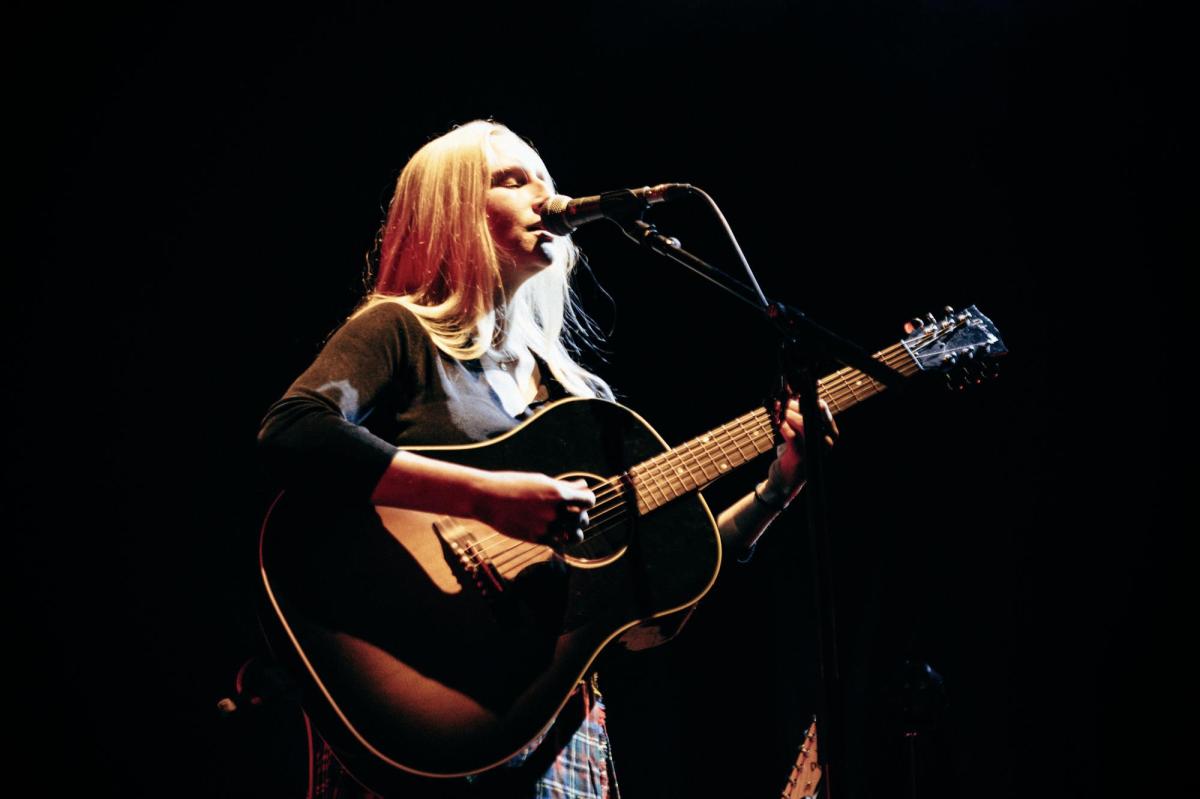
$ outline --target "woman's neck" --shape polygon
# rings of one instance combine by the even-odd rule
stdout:
[[[508,307],[502,302],[498,302],[494,308],[494,325],[491,340],[490,352],[500,355],[515,355],[527,349],[523,336],[517,331],[511,329],[511,321],[508,315]]]

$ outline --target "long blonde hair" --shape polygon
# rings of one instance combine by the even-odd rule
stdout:
[[[381,302],[396,302],[412,311],[440,350],[459,361],[479,358],[499,336],[515,336],[545,360],[556,377],[570,393],[581,396],[613,396],[606,383],[577,362],[571,353],[598,342],[598,331],[576,303],[569,281],[581,255],[569,237],[554,237],[552,264],[524,282],[511,297],[504,296],[499,255],[487,224],[486,203],[491,174],[490,157],[493,136],[510,136],[530,149],[540,166],[536,151],[505,126],[490,121],[478,120],[456,127],[418,150],[401,172],[380,239],[378,264],[371,291],[356,315]],[[505,311],[503,320],[497,317],[497,297]]]

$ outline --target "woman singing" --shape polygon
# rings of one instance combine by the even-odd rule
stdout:
[[[579,254],[569,237],[552,235],[542,228],[538,209],[555,191],[546,167],[531,146],[501,124],[479,120],[457,127],[419,149],[400,174],[382,234],[378,267],[369,296],[330,339],[315,360],[266,415],[259,438],[265,462],[285,488],[326,494],[341,501],[475,520],[512,539],[561,546],[583,539],[597,497],[584,480],[560,480],[534,471],[485,469],[449,462],[410,451],[413,446],[472,444],[500,436],[535,416],[543,406],[566,397],[612,398],[608,385],[574,359],[574,343],[590,339],[586,318],[574,304],[569,282]],[[617,795],[602,702],[591,679],[581,680],[550,730],[506,763],[481,774],[441,781],[479,796],[608,797]],[[802,488],[802,420],[794,398],[781,416],[782,444],[764,482],[718,516],[718,527],[725,547],[737,555],[747,553],[766,527]],[[389,675],[389,657],[376,642],[318,619],[310,624],[370,675]],[[314,746],[316,795],[369,796],[355,784],[318,738]],[[328,591],[327,603],[357,602],[355,590]]]

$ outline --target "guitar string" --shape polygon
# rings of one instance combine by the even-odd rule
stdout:
[[[628,504],[624,499],[624,488],[618,484],[619,478],[610,478],[602,483],[606,488],[594,490],[599,501],[589,511],[589,531],[593,534],[589,537],[594,540],[598,534],[618,523],[623,522],[627,515],[623,512]],[[521,558],[521,550],[533,548],[540,552],[546,549],[545,545],[517,541],[513,546],[495,552],[493,563],[499,568],[510,569],[516,564],[514,558],[500,559],[507,553],[518,551],[516,558]],[[766,437],[773,442],[774,433],[764,411],[753,432],[760,438]],[[662,454],[661,460],[669,461],[672,455],[682,463],[683,456],[679,451],[685,448]],[[753,419],[757,414],[751,413],[740,419],[737,433],[745,434],[743,422],[749,417]],[[728,433],[724,438],[736,443],[736,433]],[[672,487],[671,489],[679,497],[684,493]],[[755,456],[762,453],[755,446]],[[708,477],[702,469],[701,474]],[[693,452],[692,459],[697,460]],[[752,439],[749,444],[754,447]]]
[[[535,558],[550,548],[545,545],[515,540],[496,533],[480,541],[482,543],[497,538],[504,538],[509,547],[500,550],[496,545],[478,547],[481,554],[492,556],[493,563],[497,568],[510,569],[516,565]],[[589,513],[589,538],[594,538],[613,526],[624,521],[627,516],[624,512],[627,508],[627,503],[619,499],[615,501],[598,501]],[[737,434],[741,434],[745,441],[744,424],[748,421],[764,424],[770,423],[769,418],[765,418],[765,411],[756,411],[741,417],[731,424],[737,424],[739,429],[731,435],[726,428],[726,435],[713,437],[714,444],[723,450],[723,444],[727,442],[736,445],[738,441]],[[606,489],[596,491],[598,498],[608,496],[623,491],[615,482],[618,478],[611,478],[598,485],[605,485]],[[654,460],[668,461],[673,457],[681,461],[688,444],[649,460],[646,465],[652,464]],[[833,389],[826,399],[831,405],[837,405],[837,389]],[[500,557],[511,552],[518,552],[516,558],[521,559],[523,555],[529,555],[521,560],[510,558],[502,561]],[[675,497],[667,497],[660,485],[653,485],[663,497],[664,502]],[[842,393],[842,400],[848,395],[858,396],[852,389],[845,388]],[[721,475],[719,469],[716,477],[710,478],[702,468],[701,472],[709,483]],[[774,432],[772,427],[768,433],[773,441]],[[750,438],[749,442],[752,446],[754,439]],[[761,427],[756,432],[764,432]],[[669,480],[665,482],[670,488]],[[756,456],[750,456],[747,461]],[[875,386],[880,385],[872,381]]]
[[[627,518],[627,503],[620,497],[608,501],[615,494],[624,494],[623,487],[618,484],[619,478],[610,478],[597,485],[606,487],[596,491],[597,503],[589,512],[589,538],[594,538]],[[499,533],[494,533],[475,543],[475,548],[481,555],[488,556],[497,568],[511,569],[515,564],[513,557],[501,562],[500,557],[515,550],[518,559],[524,554],[529,555],[524,560],[535,558],[550,548],[546,545],[512,539]],[[759,424],[772,424],[764,409],[745,415],[722,427],[724,435],[709,436],[710,441],[704,442],[709,453],[715,448],[724,450],[724,443],[738,445],[740,456],[739,433],[745,441],[744,424],[749,421]],[[849,396],[858,399],[856,388],[847,384],[842,389],[830,388],[823,392],[820,388],[837,377],[845,381],[846,377],[857,370],[847,368],[819,380],[819,392],[831,407],[839,407]],[[688,454],[698,463],[696,454],[688,450],[705,437],[701,437],[674,450],[670,450],[647,461],[641,471],[655,481],[654,469],[661,469],[662,464],[674,458],[681,463]],[[908,355],[900,344],[878,354],[877,358],[886,363]],[[658,481],[647,486],[646,494],[652,497],[655,488],[662,497],[659,507],[682,493],[675,493],[675,497],[669,497]],[[705,485],[723,474],[719,469],[716,476],[710,478],[700,465]],[[918,368],[909,357],[910,370],[900,369],[901,373],[910,374]],[[882,384],[868,378],[871,389],[882,390]],[[735,423],[740,428],[731,434],[727,428]],[[668,478],[660,481],[673,491]],[[496,538],[504,539],[496,544],[487,543]],[[866,388],[859,379],[855,381],[861,388]],[[774,431],[772,426],[768,434],[774,439]],[[694,479],[689,464],[688,477]],[[744,463],[761,453],[745,458]],[[748,442],[753,446],[755,441],[751,437]],[[507,543],[507,548],[499,549]]]
[[[480,547],[481,554],[491,555],[494,567],[507,571],[520,567],[546,553],[550,548],[544,545],[505,538],[509,546],[503,550],[498,548],[504,544]],[[588,525],[589,539],[593,540],[602,535],[614,526],[624,522],[627,517],[628,504],[622,498],[611,502],[597,503],[601,510],[598,514],[594,507],[589,517],[596,520]],[[504,559],[503,555],[514,552],[517,554],[513,557]],[[494,534],[491,538],[501,537],[500,534]],[[773,430],[771,434],[773,441]]]
[[[623,503],[616,500],[625,493],[622,477],[613,477],[603,480],[592,489],[598,501],[588,512],[590,520],[600,521],[609,513]],[[661,470],[663,465],[672,459],[679,463],[684,463],[684,459],[690,457],[705,478],[704,483],[711,480],[700,466],[697,453],[691,451],[697,443],[701,441],[701,437],[671,451],[658,455],[636,468],[637,472],[633,477],[636,483],[643,473],[657,469]],[[745,415],[740,421],[759,416],[754,422],[759,426],[753,432],[761,437],[774,435],[764,411],[757,411]],[[744,423],[737,431],[731,432],[727,431],[722,440],[735,442],[740,434],[745,439]],[[690,463],[688,464],[689,478],[694,479]],[[491,539],[481,539],[480,544]]]
[[[597,498],[596,504],[588,511],[589,521],[588,530],[593,531],[607,527],[613,522],[623,521],[626,515],[621,512],[625,507],[623,480],[618,476],[600,482],[593,490]],[[638,475],[632,475],[636,486],[640,474],[650,472],[648,482],[653,482],[665,501],[671,499],[658,483],[665,483],[675,496],[681,496],[689,491],[679,491],[670,485],[669,480],[656,481],[653,472],[674,458],[679,463],[689,456],[698,465],[700,473],[705,477],[704,484],[711,481],[699,462],[698,454],[689,450],[704,437],[700,437],[680,447],[657,456],[640,465]],[[738,421],[738,429],[732,431],[726,430],[724,434],[710,437],[714,441],[736,444],[739,436],[747,438],[743,423],[748,420],[753,421],[757,426],[751,433],[761,439],[766,437],[773,441],[774,431],[764,409],[744,415]],[[487,545],[492,539],[503,536],[499,532],[480,540],[482,554],[494,554],[496,566],[509,566],[509,562],[501,563],[499,557],[516,549],[528,547],[545,548],[545,545],[519,541],[513,546],[497,551],[496,547]],[[746,462],[760,453],[755,446],[755,456],[746,457]],[[506,544],[515,540],[504,536]],[[695,479],[688,465],[689,478]],[[753,438],[745,442],[754,447]],[[611,518],[614,513],[619,515],[616,519]]]
[[[748,413],[721,427],[725,435],[710,436],[710,441],[704,443],[709,452],[716,446],[724,452],[724,442],[735,445],[742,456],[740,440],[755,448],[756,454],[745,458],[744,463],[765,452],[757,452],[756,437],[766,437],[774,441],[774,424],[764,409]],[[598,501],[589,512],[589,538],[593,538],[627,518],[627,504],[620,495],[624,493],[619,478],[607,478],[593,489]],[[486,542],[496,538],[506,539],[500,545],[478,547],[480,554],[489,555],[494,567],[505,570],[517,569],[547,553],[549,546],[509,538],[497,532],[479,542]],[[678,463],[685,463],[689,479],[695,479],[686,460],[688,456],[699,466],[704,480],[695,482],[697,487],[712,481],[723,474],[719,469],[716,476],[710,478],[693,450],[695,444],[702,442],[703,436],[642,463],[642,472],[658,469],[673,459]],[[848,397],[858,398],[858,392],[848,384],[841,389],[831,388],[825,391],[823,398],[835,409]],[[908,354],[897,345],[893,350],[880,353],[879,360],[894,361]],[[855,370],[848,368],[820,381],[820,388],[837,377],[844,379]],[[919,368],[909,357],[907,365],[897,370],[908,376]],[[672,499],[656,484],[664,503]],[[871,388],[880,390],[884,387],[872,379]],[[747,433],[746,423],[758,425]],[[673,491],[669,477],[662,481]],[[510,558],[502,557],[513,552],[518,554]],[[680,479],[686,490],[678,495],[691,492]],[[510,545],[504,549],[498,549],[505,543]],[[738,426],[730,433],[732,425]],[[610,501],[614,494],[619,496]]]
[[[599,501],[589,512],[588,537],[593,539],[625,521],[627,514],[628,503],[624,498],[624,488],[616,483],[621,478],[610,478],[601,484],[607,487],[596,492]],[[533,550],[540,555],[548,546],[531,542],[516,541],[512,546],[498,551],[496,546],[482,548],[481,554],[488,555],[491,549],[493,564],[498,568],[509,570],[520,564],[520,559],[525,552]],[[745,415],[752,418],[757,427],[754,433],[773,442],[774,438],[774,427],[764,409]],[[695,453],[691,453],[693,461],[698,463],[705,481],[696,481],[698,486],[713,481],[723,473],[718,470],[716,477],[710,478],[699,463]],[[714,436],[712,439],[732,443],[737,442],[737,433],[745,434],[743,429],[733,433],[728,432],[723,436]],[[686,444],[676,450],[660,454],[656,459],[669,460],[672,454],[683,457],[679,450],[688,449]],[[689,491],[675,493],[675,497],[668,497],[659,486],[655,486],[663,496],[662,504]],[[517,550],[516,557],[501,561],[501,556]],[[746,457],[745,463],[763,453],[756,450],[755,456]],[[480,541],[488,541],[501,535],[497,533]],[[506,543],[515,541],[507,538]],[[753,438],[749,442],[753,447]],[[599,497],[606,497],[602,502]]]
[[[642,473],[656,480],[655,470],[662,471],[662,465],[673,458],[681,462],[690,455],[693,462],[698,464],[707,484],[724,474],[719,469],[716,476],[709,478],[693,449],[697,443],[703,442],[702,450],[720,449],[724,455],[724,443],[737,445],[741,456],[739,440],[747,440],[754,447],[754,436],[763,430],[752,430],[748,437],[742,428],[746,421],[768,425],[770,437],[774,440],[773,423],[764,409],[758,409],[722,426],[722,434],[699,437],[681,446],[658,455],[640,465]],[[601,481],[593,491],[598,502],[589,510],[589,537],[594,537],[612,526],[624,522],[628,503],[623,499],[624,489],[618,476]],[[873,389],[872,394],[882,390],[884,384],[867,377],[868,386],[863,386],[861,377],[852,386],[846,382],[847,376],[859,371],[847,366],[818,381],[818,392],[832,408],[839,408],[847,398],[859,399],[856,387]],[[513,558],[501,563],[500,558],[507,553],[523,550],[535,556],[550,548],[546,545],[517,540],[496,532],[475,542],[474,547],[480,554],[489,557],[497,568],[511,568]],[[876,354],[877,359],[894,368],[896,361],[908,361],[907,367],[896,370],[907,376],[919,368],[902,344],[897,344]],[[658,483],[647,489],[657,489],[663,498],[661,504],[693,490],[688,489],[670,498]],[[836,379],[843,381],[843,388],[826,387]],[[673,493],[668,476],[660,479]],[[736,423],[739,429],[731,433],[727,427]],[[694,480],[689,463],[687,470],[689,479]],[[762,453],[744,459],[740,466]],[[495,539],[504,539],[496,544],[489,543]]]

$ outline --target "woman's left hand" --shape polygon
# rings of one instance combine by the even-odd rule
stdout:
[[[780,431],[785,443],[777,459],[778,469],[777,478],[781,484],[778,488],[788,496],[792,494],[804,478],[804,420],[799,408],[799,400],[793,396],[788,402],[780,426]],[[820,399],[819,404],[825,415],[826,445],[831,448],[839,434],[838,428],[828,404]],[[776,470],[772,468],[773,478]]]

